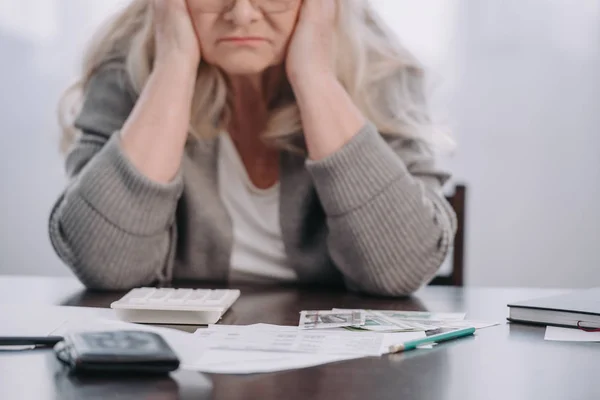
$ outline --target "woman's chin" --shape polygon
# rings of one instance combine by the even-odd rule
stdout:
[[[254,75],[263,73],[269,66],[263,66],[241,65],[235,65],[233,66],[220,66],[220,69],[226,74],[231,76],[242,75]]]
[[[276,64],[271,62],[266,62],[263,60],[242,59],[238,60],[229,60],[231,61],[217,63],[217,65],[222,71],[228,75],[251,75],[260,74],[264,72],[271,67]]]

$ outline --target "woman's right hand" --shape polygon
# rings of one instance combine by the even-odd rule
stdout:
[[[163,184],[171,183],[180,168],[188,135],[191,116],[191,111],[201,51],[195,28],[187,6],[187,0],[153,0],[155,34],[155,57],[153,70],[121,131],[121,145],[126,156],[139,172],[151,180]]]
[[[200,45],[191,15],[190,15],[187,0],[154,0],[153,2],[155,21],[155,34],[156,56],[155,63],[171,63],[174,61],[178,63],[184,62],[190,63],[190,67],[196,69],[200,61],[201,56]]]

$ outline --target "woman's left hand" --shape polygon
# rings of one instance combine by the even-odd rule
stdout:
[[[286,71],[291,84],[296,87],[318,81],[335,77],[334,64],[334,37],[337,8],[337,0],[304,0],[301,7],[299,19],[289,46],[286,62]]]
[[[356,135],[365,123],[365,119],[337,78],[335,67],[335,50],[334,46],[338,0],[304,0],[297,26],[289,47],[286,64],[288,77],[295,94],[302,121],[303,130],[309,155],[312,160],[320,160],[338,151]]]

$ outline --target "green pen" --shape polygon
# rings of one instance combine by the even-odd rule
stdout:
[[[475,328],[471,327],[467,327],[469,328],[454,329],[444,332],[436,334],[431,335],[424,338],[417,339],[405,342],[401,344],[393,345],[389,347],[389,353],[397,353],[405,351],[412,350],[420,346],[435,343],[446,341],[454,339],[471,335],[475,333]]]

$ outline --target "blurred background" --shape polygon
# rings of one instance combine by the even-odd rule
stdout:
[[[582,287],[598,285],[600,278],[600,142],[598,102],[600,95],[600,0],[371,0],[400,38],[424,63],[430,72],[433,110],[438,120],[450,127],[459,147],[441,162],[455,175],[447,190],[459,182],[468,186],[466,238],[465,280],[467,285],[500,286]],[[56,103],[62,90],[72,82],[78,71],[82,49],[98,24],[125,3],[121,0],[0,0],[0,133],[2,140],[0,167],[2,194],[0,201],[0,274],[28,274],[58,276],[71,274],[54,254],[46,233],[49,210],[65,183],[62,159],[58,151],[59,132],[56,117]]]

